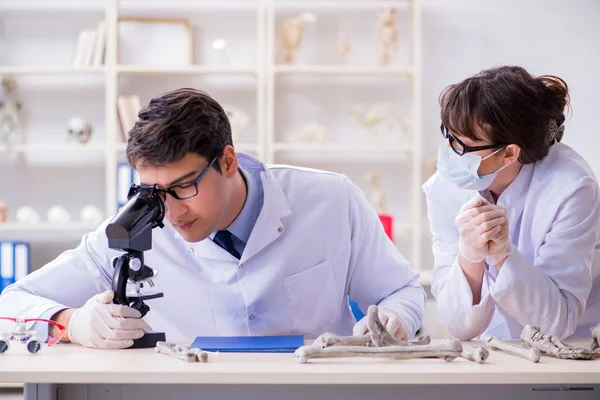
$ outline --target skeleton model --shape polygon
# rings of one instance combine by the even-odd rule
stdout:
[[[313,13],[305,12],[293,18],[286,19],[283,23],[281,29],[281,41],[283,45],[283,56],[281,62],[285,64],[290,64],[294,63],[298,51],[304,34],[304,24],[307,22],[312,22],[316,21],[316,17]]]
[[[312,346],[303,346],[296,350],[295,355],[300,363],[305,363],[312,358],[365,357],[389,358],[396,359],[427,358],[442,358],[446,361],[451,361],[458,357],[462,357],[475,362],[483,363],[489,354],[485,349],[478,349],[473,353],[464,351],[460,341],[455,339],[445,340],[432,344],[429,336],[415,341],[400,341],[392,337],[379,320],[377,306],[370,306],[367,313],[369,333],[363,336],[355,336],[343,337],[330,333],[326,333],[317,338]]]
[[[378,214],[387,214],[386,201],[386,195],[381,186],[381,171],[371,171],[366,173],[365,179],[373,186],[373,190],[370,196],[370,201],[372,205],[377,209]]]
[[[339,31],[338,41],[335,47],[334,51],[339,60],[339,64],[347,64],[348,59],[348,55],[351,51],[351,47],[347,39],[347,34],[343,31]]]
[[[286,140],[289,142],[300,142],[314,144],[318,144],[327,142],[330,138],[330,132],[324,127],[320,124],[316,122],[309,122],[304,125],[299,133],[299,134],[294,133],[290,133],[286,135]]]
[[[597,357],[597,351],[585,348],[573,347],[557,337],[541,333],[539,328],[531,325],[526,325],[521,334],[521,338],[528,347],[539,350],[542,354],[551,355],[561,359],[578,359],[576,360],[591,359]]]
[[[88,142],[91,136],[92,132],[92,127],[90,123],[82,118],[75,117],[68,120],[67,126],[67,132],[69,140],[74,140],[80,144],[84,144]]]
[[[380,64],[382,65],[386,65],[390,64],[393,58],[394,50],[398,40],[398,28],[396,22],[396,9],[392,7],[387,7],[380,9],[378,13],[379,19],[376,25],[376,37],[379,42],[381,47]]]
[[[371,135],[376,136],[378,135],[380,125],[386,123],[388,132],[393,132],[396,130],[408,130],[409,125],[405,118],[389,103],[375,103],[371,105],[360,104],[350,107],[349,112],[362,126],[368,130]]]
[[[57,327],[61,334],[56,337],[51,337],[48,341],[49,346],[60,340],[65,327],[53,321],[38,318],[26,319],[4,317],[0,317],[1,320],[6,320],[13,321],[15,324],[12,330],[13,331],[0,333],[0,354],[4,354],[9,350],[11,341],[14,341],[26,344],[27,349],[30,353],[34,354],[39,352],[41,348],[41,342],[35,330],[28,330],[27,323],[32,322],[45,322],[53,325]]]
[[[6,143],[18,141],[22,139],[23,132],[22,119],[22,104],[15,99],[14,95],[17,85],[16,80],[4,77],[0,83],[0,143]]]
[[[239,137],[247,127],[249,123],[249,118],[247,114],[239,108],[232,105],[224,105],[223,108],[230,122],[232,134],[232,137],[234,144]]]

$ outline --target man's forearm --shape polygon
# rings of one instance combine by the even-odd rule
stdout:
[[[68,328],[70,321],[72,315],[75,309],[66,309],[58,312],[52,316],[51,320],[52,320],[64,326],[65,330],[63,331],[61,341],[64,342],[69,342],[70,338],[68,334]],[[50,330],[49,332],[52,337],[56,336],[60,334],[59,330],[55,325],[50,325]]]

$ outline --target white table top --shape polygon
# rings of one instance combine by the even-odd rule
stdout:
[[[50,347],[44,346],[39,354],[31,355],[16,342],[8,352],[0,356],[0,382],[61,383],[151,383],[172,384],[176,383],[251,384],[560,384],[600,384],[600,358],[586,361],[562,360],[544,356],[538,364],[500,352],[492,351],[486,363],[481,365],[460,358],[448,363],[440,359],[386,360],[367,358],[312,359],[306,364],[299,364],[292,354],[236,354],[230,353],[210,354],[208,363],[187,363],[156,352],[152,349],[118,350],[103,350],[89,349],[70,344],[58,344]],[[465,350],[477,347],[477,342],[464,342]],[[590,340],[571,342],[589,348]]]

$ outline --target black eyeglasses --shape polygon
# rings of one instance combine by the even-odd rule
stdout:
[[[218,157],[215,157],[201,172],[193,181],[178,184],[166,189],[160,189],[155,185],[140,185],[132,184],[129,190],[128,198],[129,198],[137,194],[141,191],[148,190],[159,195],[163,201],[166,201],[166,194],[170,194],[174,198],[180,200],[186,200],[195,197],[198,193],[198,185],[203,178],[210,169]]]
[[[496,144],[480,146],[468,146],[461,141],[449,132],[443,123],[441,123],[440,128],[442,134],[445,139],[449,140],[449,143],[454,152],[460,156],[461,156],[467,153],[476,151],[501,148],[507,146],[506,144]]]

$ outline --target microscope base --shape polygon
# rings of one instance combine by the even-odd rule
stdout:
[[[150,348],[155,347],[158,341],[166,341],[166,337],[164,332],[146,332],[142,338],[134,340],[134,344],[129,349],[142,348]]]

